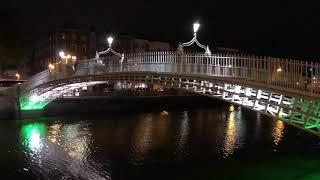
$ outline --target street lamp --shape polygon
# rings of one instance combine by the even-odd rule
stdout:
[[[197,22],[193,24],[194,35],[196,35],[197,32],[200,26],[201,25]]]
[[[70,54],[66,55],[65,54],[62,50],[61,52],[60,50],[59,55],[62,59],[65,59],[65,63],[68,64],[68,59],[71,59],[72,57]]]
[[[55,69],[55,66],[54,65],[50,63],[48,66],[49,70],[51,71]]]
[[[62,51],[60,51],[59,54],[60,57],[63,58],[65,57],[65,53]]]
[[[111,36],[107,38],[107,41],[109,45],[110,48],[113,42],[113,38]]]
[[[180,44],[182,43],[179,43],[178,50],[179,53],[183,53],[183,48],[187,46],[190,46],[195,43],[201,48],[205,50],[205,55],[211,56],[212,53],[211,52],[209,48],[209,46],[206,46],[200,43],[197,39],[197,33],[200,27],[200,23],[196,22],[193,25],[193,33],[194,31],[193,38],[192,37],[191,41],[187,42]]]
[[[282,70],[282,68],[280,66],[277,70],[277,72],[281,72]]]

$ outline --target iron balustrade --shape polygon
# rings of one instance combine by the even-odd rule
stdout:
[[[179,54],[175,52],[147,52],[143,53],[134,53],[126,55],[122,63],[118,57],[105,57],[83,60],[79,60],[74,70],[68,66],[53,70],[46,70],[36,75],[21,85],[21,92],[25,93],[41,85],[55,80],[81,76],[99,75],[109,73],[141,72],[164,73],[176,74],[190,76],[202,76],[218,78],[227,78],[233,81],[250,85],[255,85],[260,87],[264,87],[311,97],[319,98],[319,72],[320,68],[318,62],[313,62],[269,57],[251,56],[232,54],[214,54],[210,56],[198,53],[189,53]]]

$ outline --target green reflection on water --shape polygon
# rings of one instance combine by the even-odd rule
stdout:
[[[43,146],[42,137],[46,136],[47,132],[46,125],[43,123],[33,123],[31,124],[23,125],[21,129],[21,138],[23,146],[27,148],[32,151],[36,151],[38,150]]]

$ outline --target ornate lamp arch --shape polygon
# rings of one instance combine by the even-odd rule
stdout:
[[[194,23],[193,26],[193,30],[194,32],[192,40],[188,42],[184,43],[179,43],[178,49],[178,53],[183,53],[183,48],[187,46],[190,46],[195,43],[201,48],[205,50],[205,54],[211,56],[212,53],[211,52],[208,45],[206,46],[200,43],[197,39],[197,32],[200,26],[200,24],[198,23]]]
[[[114,39],[112,37],[108,37],[107,39],[108,45],[109,43],[109,48],[107,50],[103,51],[100,52],[96,51],[96,55],[95,59],[96,58],[98,62],[99,63],[104,64],[102,63],[104,62],[100,61],[99,60],[100,55],[111,53],[121,58],[120,62],[122,63],[124,59],[124,53],[119,53],[113,50],[112,48],[112,44]]]

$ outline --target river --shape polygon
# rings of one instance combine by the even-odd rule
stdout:
[[[175,110],[160,109],[155,111],[146,112],[138,111],[106,113],[100,114],[47,117],[27,120],[0,121],[0,146],[1,173],[2,179],[154,179],[313,179],[320,179],[320,143],[319,138],[285,124],[281,121],[275,121],[258,113],[232,105],[226,104],[203,108],[190,108]]]

